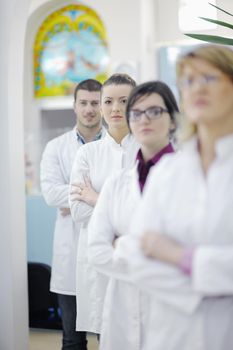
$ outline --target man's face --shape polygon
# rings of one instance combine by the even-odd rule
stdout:
[[[76,101],[74,103],[74,109],[77,119],[77,126],[80,126],[88,128],[93,128],[100,124],[101,119],[100,108],[100,91],[94,91],[92,92],[84,90],[78,90],[76,97]]]

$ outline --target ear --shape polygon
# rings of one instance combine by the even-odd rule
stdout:
[[[100,109],[100,113],[101,117],[104,121],[104,116],[103,111],[101,105],[99,111]]]
[[[170,120],[170,123],[169,132],[174,132],[176,130],[177,126],[176,122],[174,120]]]
[[[73,108],[75,111],[76,102],[77,101],[73,101]]]

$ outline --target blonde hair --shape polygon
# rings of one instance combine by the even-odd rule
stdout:
[[[196,58],[201,59],[205,61],[220,70],[221,72],[229,77],[233,84],[233,50],[228,47],[217,45],[202,45],[187,53],[183,55],[177,60],[176,67],[176,75],[178,80],[182,77],[184,68],[186,65],[190,65],[191,61]],[[182,142],[183,141],[187,140],[197,133],[197,126],[194,124],[189,122],[183,113],[181,116],[179,138]],[[182,95],[180,92],[181,100],[181,111],[182,109]]]

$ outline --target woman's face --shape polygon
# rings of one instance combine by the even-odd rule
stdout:
[[[156,115],[156,118],[150,119],[142,112],[140,119],[136,121],[130,118],[130,128],[135,137],[141,146],[153,148],[159,148],[165,146],[169,141],[169,130],[175,126],[172,124],[170,116],[168,112],[163,112],[160,114]],[[161,107],[166,110],[166,107],[163,99],[158,93],[153,93],[149,95],[143,96],[138,100],[134,104],[131,109],[131,112],[138,111],[145,111],[149,109],[153,111],[152,107]]]
[[[113,128],[128,128],[125,113],[128,97],[133,87],[130,85],[125,84],[119,85],[112,85],[104,86],[102,93],[101,100],[101,110],[104,118],[109,127],[109,131]]]
[[[185,65],[183,69],[183,74],[178,83],[180,88],[182,105],[185,115],[190,121],[198,126],[203,125],[215,125],[218,127],[228,119],[233,117],[233,83],[228,76],[212,65],[201,59],[193,58],[190,62],[190,64]]]

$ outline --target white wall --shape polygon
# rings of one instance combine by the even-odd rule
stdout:
[[[27,47],[26,56],[29,57],[32,51],[33,40],[40,24],[47,15],[56,9],[71,3],[82,3],[94,9],[102,19],[106,27],[108,35],[110,55],[112,64],[119,61],[127,61],[131,60],[139,63],[139,81],[143,81],[149,78],[156,78],[156,68],[151,58],[154,51],[155,47],[167,44],[171,44],[185,42],[194,42],[182,34],[179,28],[178,20],[179,0],[85,0],[81,1],[59,0],[55,2],[52,0],[31,0],[30,15],[28,27]],[[216,4],[232,13],[233,11],[233,0],[217,0]],[[206,31],[206,33],[232,36],[232,30],[219,27],[212,31]],[[231,17],[224,14],[218,10],[218,15],[220,20],[231,20]],[[152,74],[148,77],[149,70]],[[32,81],[29,82],[31,87]]]
[[[166,44],[171,44],[185,42],[193,42],[193,40],[189,39],[180,32],[178,21],[178,16],[179,0],[156,0],[156,27],[157,41],[153,44],[157,45]],[[228,36],[232,36],[232,30],[226,28],[218,27],[213,30],[204,31],[203,34],[224,35]],[[233,0],[217,0],[216,5],[224,9],[229,12],[233,13]],[[232,17],[222,13],[223,12],[218,11],[218,19],[225,21],[232,21]],[[199,40],[194,42],[200,42]]]
[[[24,179],[23,136],[23,69],[24,39],[27,16],[28,5],[29,1],[25,0],[17,1],[0,0],[0,45],[1,49],[0,62],[0,137],[1,141],[0,154],[1,161],[0,182],[0,242],[0,279],[1,283],[0,292],[0,350],[27,350],[28,346],[28,325],[27,286],[26,253],[25,210]]]
[[[31,3],[30,13],[33,18],[33,25],[35,30],[38,22],[42,20],[37,17],[43,15],[70,3],[82,3],[94,9],[104,22],[108,35],[108,39],[110,47],[110,54],[112,62],[116,60],[129,59],[136,60],[140,59],[140,51],[138,45],[138,38],[140,35],[140,0],[96,0],[74,1],[66,1],[58,0],[55,5],[55,1],[37,0],[33,0]]]

